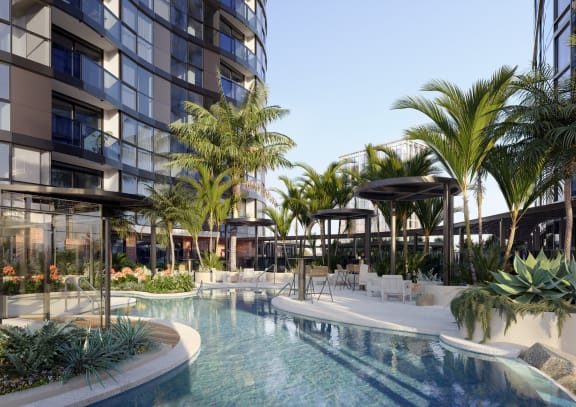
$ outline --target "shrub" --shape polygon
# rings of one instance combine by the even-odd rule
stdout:
[[[162,293],[185,292],[191,291],[194,287],[191,274],[187,273],[175,273],[168,275],[156,275],[154,279],[145,281],[143,287],[145,291],[153,293]]]

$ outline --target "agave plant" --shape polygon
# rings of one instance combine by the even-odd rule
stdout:
[[[502,271],[490,272],[494,278],[494,282],[488,284],[489,288],[498,294],[507,296],[515,302],[521,304],[528,304],[548,300],[557,300],[568,295],[570,291],[565,281],[567,275],[566,266],[563,256],[559,253],[554,259],[548,259],[542,250],[535,259],[530,253],[525,261],[518,256],[514,257],[514,268],[516,275]]]

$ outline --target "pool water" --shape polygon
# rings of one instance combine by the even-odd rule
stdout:
[[[574,406],[571,398],[552,382],[519,361],[468,354],[443,346],[435,336],[406,334],[303,318],[276,310],[271,304],[272,291],[233,290],[205,290],[200,298],[169,300],[139,300],[129,315],[159,318],[184,323],[199,331],[202,338],[201,353],[192,365],[185,364],[175,371],[147,384],[95,405],[101,406],[385,406]]]

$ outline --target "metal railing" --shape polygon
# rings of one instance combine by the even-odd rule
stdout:
[[[98,297],[94,298],[92,292],[99,292],[90,282],[86,277],[82,276],[67,276],[64,281],[65,303],[65,311],[69,311],[68,306],[68,299],[69,295],[68,286],[71,282],[76,290],[77,304],[75,305],[79,306],[81,302],[81,298],[84,297],[90,301],[93,314],[96,309],[100,307],[102,303]],[[91,290],[89,291],[84,290],[80,284],[81,282],[87,286]]]

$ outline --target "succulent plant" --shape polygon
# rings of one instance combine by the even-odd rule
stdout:
[[[542,250],[535,259],[530,253],[525,261],[518,256],[514,257],[514,269],[516,274],[501,271],[491,272],[495,281],[488,284],[489,288],[498,294],[507,296],[515,302],[522,304],[534,303],[543,300],[555,300],[569,295],[570,291],[566,277],[570,275],[569,268],[566,264],[562,255],[558,255],[552,259],[548,259]],[[576,273],[571,273],[574,277],[574,287],[576,287]],[[576,263],[573,267],[576,272]]]

